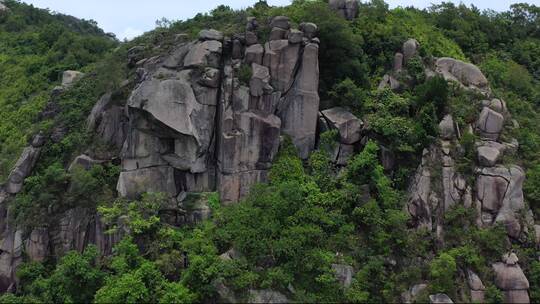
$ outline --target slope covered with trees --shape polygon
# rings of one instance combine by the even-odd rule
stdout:
[[[442,214],[438,228],[418,230],[407,207],[415,172],[442,136],[439,124],[450,113],[460,130],[477,121],[482,96],[439,76],[427,77],[426,69],[439,57],[450,57],[477,65],[487,77],[494,95],[506,102],[512,126],[505,126],[501,141],[517,140],[519,148],[501,160],[503,166],[519,165],[527,172],[524,188],[525,201],[537,225],[540,212],[540,7],[515,3],[508,12],[480,11],[474,7],[445,3],[422,10],[414,8],[390,8],[381,0],[358,4],[358,17],[347,20],[330,7],[327,1],[297,0],[287,7],[272,7],[261,1],[249,8],[237,11],[225,6],[185,21],[161,21],[157,29],[122,45],[110,39],[92,23],[48,13],[14,1],[6,1],[9,11],[0,12],[0,47],[0,102],[3,110],[0,125],[0,169],[6,177],[28,138],[39,131],[50,136],[60,125],[65,132],[62,141],[47,141],[32,176],[27,178],[22,192],[7,200],[10,218],[25,235],[31,235],[37,228],[58,226],[67,210],[84,209],[85,215],[102,220],[109,236],[116,241],[112,250],[104,254],[100,243],[63,254],[51,251],[40,261],[32,261],[28,253],[23,254],[23,262],[17,269],[18,286],[0,298],[0,302],[163,302],[261,301],[336,302],[398,302],[411,295],[410,287],[425,284],[412,300],[427,303],[429,295],[444,293],[457,302],[471,302],[470,271],[480,278],[486,303],[504,302],[505,291],[497,285],[492,265],[511,250],[519,259],[519,264],[528,281],[531,303],[540,301],[540,259],[534,228],[510,238],[504,225],[475,225],[480,211],[467,205],[464,198]],[[189,193],[182,206],[197,208],[196,219],[184,225],[171,225],[171,200],[163,193],[146,193],[131,201],[118,195],[115,188],[121,165],[118,159],[81,168],[68,168],[76,156],[91,149],[103,154],[122,148],[104,142],[84,125],[95,103],[108,91],[113,105],[124,107],[131,92],[144,78],[135,61],[150,60],[164,54],[176,54],[176,46],[197,36],[202,29],[213,28],[230,37],[245,32],[246,19],[254,16],[260,25],[259,38],[263,41],[272,35],[269,25],[274,16],[288,16],[294,25],[312,21],[318,28],[320,111],[341,106],[363,120],[365,140],[344,165],[335,165],[335,152],[340,140],[337,130],[320,131],[316,150],[303,160],[289,137],[284,136],[265,183],[257,184],[242,201],[227,207],[215,192]],[[476,154],[477,134],[464,132],[454,147],[455,169],[469,184],[474,183],[479,161]],[[420,46],[415,57],[407,61],[400,82],[407,84],[396,90],[378,87],[403,45],[409,38],[415,38]],[[54,99],[59,110],[55,118],[39,119],[62,70],[81,69],[88,75]],[[252,77],[249,67],[238,78],[248,83]]]

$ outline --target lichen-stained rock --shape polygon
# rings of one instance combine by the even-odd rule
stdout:
[[[277,291],[272,290],[268,289],[264,290],[258,290],[250,289],[248,293],[249,294],[249,298],[248,302],[255,304],[269,304],[288,303],[290,302],[285,295]]]
[[[503,128],[504,122],[504,116],[501,114],[485,106],[480,114],[480,115],[476,124],[476,128],[482,137],[493,140],[497,140],[498,139]]]
[[[313,43],[309,43],[304,47],[301,64],[294,80],[294,84],[284,97],[278,110],[278,115],[281,119],[282,123],[282,132],[290,136],[298,150],[301,158],[306,159],[315,146],[318,116],[319,104],[320,99],[318,93],[319,82],[318,45]]]
[[[304,37],[303,34],[303,32],[299,30],[294,29],[289,31],[288,36],[289,43],[294,44],[301,43]]]
[[[9,176],[5,187],[7,192],[11,194],[15,194],[19,193],[22,189],[23,183],[26,177],[30,175],[39,157],[42,148],[38,148],[31,146],[24,148],[24,149]]]
[[[504,255],[503,262],[499,262],[492,265],[495,275],[495,285],[504,292],[505,299],[505,303],[529,303],[530,301],[528,293],[529,286],[529,282],[518,263],[518,257],[513,253]]]
[[[323,116],[325,117],[330,124],[330,126],[338,130],[340,137],[340,142],[342,143],[351,145],[357,142],[361,139],[361,133],[363,125],[362,121],[344,108],[340,107],[336,107],[322,111]]]
[[[114,104],[112,100],[112,93],[107,93],[100,98],[100,100],[96,103],[87,119],[87,130],[91,132],[95,132],[98,138],[103,142],[120,149],[122,147],[126,137],[128,127],[128,123],[124,108],[122,106]]]
[[[483,283],[478,275],[469,269],[467,271],[467,280],[470,291],[471,297],[471,302],[474,303],[484,303],[485,293],[485,289],[486,289]]]
[[[250,171],[240,172],[229,174],[220,174],[218,179],[219,189],[221,200],[225,205],[237,202],[242,198],[247,196],[252,186],[257,183],[266,181],[268,176],[267,170],[252,170]]]
[[[523,184],[525,177],[525,172],[519,167],[514,165],[509,167],[498,166],[479,169],[477,181],[477,189],[476,197],[481,207],[482,213],[487,213],[486,216],[482,216],[483,224],[488,225],[495,223],[502,223],[506,228],[509,235],[514,238],[518,238],[524,225],[520,222],[518,213],[525,208],[523,189]],[[488,214],[493,215],[488,218]]]
[[[283,28],[274,27],[271,31],[268,40],[271,41],[280,40],[284,39],[288,39],[288,36],[289,30],[281,29]]]
[[[404,55],[401,53],[396,53],[394,57],[393,67],[393,71],[395,72],[399,72],[403,69]]]
[[[93,159],[87,155],[83,154],[78,156],[74,159],[74,160],[70,165],[68,169],[69,172],[71,172],[77,167],[83,168],[85,170],[89,170],[92,166],[104,163],[104,161],[97,160]]]
[[[378,89],[378,90],[382,90],[388,87],[389,88],[394,91],[398,90],[401,86],[401,85],[398,80],[394,77],[390,75],[387,74],[383,76],[383,78],[379,84]]]
[[[489,91],[489,85],[487,79],[477,66],[452,58],[445,57],[437,59],[436,64],[436,72],[443,76],[445,79],[461,83],[464,87],[480,89],[482,91]]]
[[[178,193],[175,183],[174,172],[174,168],[167,166],[160,166],[158,167],[152,167],[122,172],[121,171],[117,186],[117,190],[120,196],[132,199],[136,199],[142,194],[147,192],[164,193],[174,198]]]
[[[428,285],[424,283],[420,284],[417,284],[412,286],[406,291],[401,294],[401,296],[403,303],[415,303],[417,298],[423,291],[427,289]]]
[[[277,90],[283,93],[287,92],[291,88],[294,78],[294,73],[297,68],[300,52],[300,44],[289,44],[289,40],[274,40],[270,41],[265,44],[265,51],[263,65],[268,67],[270,69],[270,73],[272,77],[272,87]],[[318,77],[318,72],[316,76]]]
[[[329,3],[330,8],[334,10],[342,17],[348,20],[351,20],[357,17],[359,9],[359,6],[358,1],[354,0],[330,0]]]

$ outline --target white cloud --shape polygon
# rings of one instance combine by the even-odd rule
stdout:
[[[143,30],[137,29],[131,27],[127,27],[120,33],[119,33],[117,38],[121,40],[125,39],[130,40],[134,38],[143,34],[144,32]]]

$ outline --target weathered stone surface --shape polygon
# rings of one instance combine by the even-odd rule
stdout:
[[[402,48],[403,54],[403,60],[404,64],[407,64],[409,60],[416,56],[418,49],[420,45],[418,41],[414,39],[409,39],[403,44]]]
[[[301,43],[304,37],[302,31],[293,29],[294,30],[290,30],[288,34],[288,39],[289,43],[294,44]]]
[[[216,30],[212,29],[204,29],[199,32],[199,39],[204,41],[205,40],[213,40],[222,41],[223,39],[224,38],[222,33]]]
[[[339,15],[348,20],[351,20],[357,17],[359,8],[359,3],[355,0],[330,0],[329,3],[330,8],[336,11]]]
[[[308,22],[304,22],[299,25],[299,29],[303,32],[305,37],[309,39],[311,39],[315,37],[317,35],[318,29],[317,25],[313,23]]]
[[[70,165],[68,169],[69,172],[71,172],[77,167],[84,168],[82,169],[88,170],[93,166],[95,165],[102,164],[104,161],[95,160],[88,156],[88,155],[83,154],[78,156],[74,159],[74,160]]]
[[[255,17],[249,16],[251,17],[247,17],[246,24],[246,31],[255,31],[258,29],[259,25],[257,20]]]
[[[68,87],[72,85],[83,77],[84,77],[84,73],[78,72],[79,71],[66,70],[68,71],[64,71],[62,77],[62,86],[64,87]]]
[[[503,145],[499,143],[500,147],[496,147],[495,145],[486,145],[478,147],[477,152],[478,160],[481,166],[490,167],[491,167],[495,166],[502,155]]]
[[[32,261],[41,262],[45,260],[49,255],[49,237],[47,229],[36,229],[32,231],[28,239],[26,239],[24,243],[25,251],[28,257]]]
[[[280,292],[268,289],[264,290],[259,290],[249,289],[249,303],[260,304],[269,303],[267,304],[278,303],[288,303],[289,301],[286,296],[281,293]]]
[[[519,212],[525,208],[523,189],[523,184],[525,177],[524,169],[514,165],[509,167],[498,166],[479,170],[479,175],[477,181],[477,199],[481,205],[482,209],[490,212],[495,215],[494,222],[503,224],[506,228],[509,235],[514,238],[518,238],[524,225],[519,220]],[[493,223],[483,223],[487,225]]]
[[[245,34],[246,45],[249,46],[253,45],[258,43],[258,38],[256,33],[249,31],[248,30]]]
[[[486,100],[482,101],[483,106],[488,107],[493,110],[497,112],[502,114],[506,112],[507,111],[506,104],[503,100],[495,98],[495,99],[490,100]]]
[[[404,55],[401,53],[396,53],[394,57],[393,67],[393,71],[396,72],[398,72],[402,70],[403,69]]]
[[[401,86],[401,85],[398,80],[394,78],[394,77],[387,74],[388,75],[384,75],[378,87],[378,90],[382,90],[388,87],[389,88],[394,91],[398,90]]]
[[[136,198],[142,194],[148,192],[160,192],[165,193],[173,197],[177,195],[177,190],[174,180],[174,171],[172,167],[164,166],[159,167],[153,167],[140,169],[132,171],[121,172],[118,183],[117,190],[122,197],[132,198]]]
[[[281,119],[282,123],[282,132],[290,136],[298,149],[300,157],[307,158],[310,151],[314,149],[318,116],[319,100],[318,90],[319,84],[318,45],[310,43],[304,47],[302,58],[302,63],[296,75],[294,84],[285,96],[278,110],[278,115]],[[286,87],[283,81],[273,82],[273,87],[279,91]],[[272,72],[271,68],[272,80],[277,75],[283,74]]]
[[[272,86],[277,90],[283,93],[287,91],[291,88],[294,77],[295,68],[296,68],[299,60],[300,48],[300,44],[289,44],[288,40],[274,40],[265,44],[264,66],[265,64],[270,70],[272,78]]]
[[[498,288],[503,290],[505,297],[505,303],[529,303],[528,288],[529,290],[529,282],[526,277],[521,268],[517,263],[518,261],[517,256],[513,253],[504,256],[503,258],[504,262],[499,262],[492,265],[495,275],[495,284]]]
[[[270,25],[271,28],[278,28],[286,30],[289,30],[290,28],[290,20],[288,17],[284,16],[276,16],[272,18]]]
[[[271,79],[269,70],[267,67],[260,65],[256,63],[252,63],[252,77],[250,81],[250,94],[253,96],[259,97],[265,94],[270,94],[273,90],[270,84]]]
[[[487,79],[482,73],[479,68],[472,64],[468,63],[455,59],[451,58],[444,57],[440,58],[436,61],[436,72],[442,75],[445,79],[458,82],[462,84],[463,86],[471,88],[475,88],[483,90],[488,90],[489,88]]]
[[[502,131],[504,123],[504,116],[501,114],[487,107],[484,107],[478,119],[476,127],[482,137],[487,138],[493,140],[498,140],[499,136]]]
[[[336,279],[342,287],[347,288],[352,284],[352,279],[354,275],[354,271],[353,267],[349,265],[339,264],[332,264],[332,269],[334,273]]]
[[[9,10],[9,9],[1,0],[0,2],[0,12],[5,12]]]
[[[455,132],[454,121],[451,114],[447,114],[440,123],[439,126],[440,137],[443,139],[448,140],[454,139],[456,136]]]
[[[380,155],[379,155],[381,163],[384,169],[384,170],[388,171],[393,170],[393,169],[395,165],[395,155],[393,151],[388,148],[384,146],[381,146],[380,149]]]
[[[281,29],[283,28],[274,27],[271,31],[268,40],[270,41],[279,40],[288,39],[289,30]]]
[[[208,40],[194,44],[186,55],[184,59],[184,66],[193,68],[198,67],[210,67],[219,68],[221,55],[222,51],[222,43],[218,41],[214,40]]]
[[[535,234],[535,238],[537,247],[540,247],[540,225],[534,225]]]
[[[431,295],[429,296],[430,302],[432,304],[448,304],[455,303],[445,294],[440,293],[438,294]]]
[[[322,111],[323,116],[327,119],[331,127],[336,129],[339,131],[340,139],[342,143],[351,145],[357,142],[361,139],[361,131],[363,126],[363,122],[358,118],[344,108],[340,107],[336,107]]]
[[[239,251],[234,248],[232,248],[227,251],[219,256],[219,258],[226,261],[235,260],[242,258],[243,256]]]
[[[428,162],[430,151],[426,149],[423,154],[422,164],[418,167],[413,181],[408,191],[409,195],[407,206],[407,211],[411,216],[416,227],[425,228],[430,232],[432,229],[432,222],[430,198],[431,190],[431,173],[428,166]]]
[[[263,63],[264,49],[262,45],[258,44],[254,44],[245,49],[245,58],[244,60],[246,64],[250,64],[254,63],[259,64],[259,65]]]
[[[401,298],[402,296],[402,301],[405,303],[414,303],[419,295],[424,291],[427,289],[428,285],[423,283],[421,284],[417,284],[410,287],[406,292],[402,293]]]
[[[486,289],[483,283],[477,274],[470,270],[467,270],[467,281],[470,289],[479,291],[480,290],[484,290]]]
[[[31,146],[24,148],[24,149],[9,176],[8,177],[6,185],[6,190],[8,193],[15,194],[19,193],[22,189],[24,179],[30,175],[39,157],[42,148],[36,148]]]
[[[186,56],[194,44],[192,43],[186,43],[180,45],[172,50],[172,52],[165,58],[163,62],[163,66],[169,68],[174,69],[179,68],[184,66],[184,61]]]
[[[339,152],[337,158],[336,164],[339,165],[343,166],[347,165],[349,160],[354,154],[354,145],[340,144],[339,147]]]

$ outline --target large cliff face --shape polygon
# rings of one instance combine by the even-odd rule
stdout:
[[[213,30],[202,31],[198,41],[178,44],[168,55],[149,59],[139,64],[140,82],[133,91],[127,102],[128,129],[122,152],[122,171],[117,187],[120,195],[132,198],[146,192],[163,192],[181,202],[187,193],[219,191],[223,202],[235,202],[245,195],[253,184],[264,181],[278,148],[281,134],[290,135],[304,159],[314,147],[319,103],[318,90],[318,43],[312,41],[317,30],[315,24],[302,24],[302,31],[291,28],[287,17],[274,17],[269,42],[258,42],[254,20],[250,20],[246,34],[224,39],[222,34]]]
[[[108,92],[97,102],[88,118],[88,130],[96,134],[100,141],[116,148],[106,152],[90,150],[75,159],[70,167],[80,166],[87,167],[120,158],[122,171],[117,184],[118,196],[134,199],[147,192],[161,192],[168,195],[173,210],[183,215],[174,222],[180,224],[206,217],[205,207],[185,215],[185,201],[190,194],[205,192],[219,192],[224,204],[236,202],[246,195],[253,184],[266,181],[267,173],[278,150],[282,135],[290,136],[304,159],[315,147],[319,107],[318,84],[319,80],[317,26],[311,23],[301,24],[300,29],[291,29],[288,17],[275,17],[271,23],[272,32],[268,42],[259,41],[256,20],[250,19],[245,33],[229,38],[214,30],[203,30],[196,41],[178,43],[166,54],[150,58],[137,58],[140,48],[134,47],[129,54],[130,64],[137,67],[137,81],[127,100],[119,100]],[[60,256],[70,250],[82,251],[88,244],[96,244],[102,255],[110,254],[112,246],[121,239],[121,234],[111,235],[104,233],[108,229],[97,213],[83,208],[67,210],[54,225],[33,230],[27,235],[10,220],[5,200],[21,191],[24,179],[31,174],[45,140],[42,135],[36,135],[15,166],[2,193],[2,219],[0,265],[0,286],[2,290],[14,289],[15,271],[25,256],[34,261],[42,261],[49,256]],[[70,72],[64,75],[64,87],[56,90],[66,89],[82,75]]]

